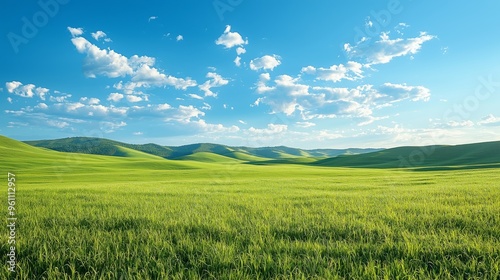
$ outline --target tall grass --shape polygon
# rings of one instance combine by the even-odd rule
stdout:
[[[399,279],[500,279],[500,176],[497,169],[420,172],[391,170],[349,169],[291,166],[252,166],[240,165],[236,168],[221,165],[214,169],[121,171],[112,169],[93,175],[82,169],[63,174],[18,172],[18,279]],[[0,252],[4,257],[7,252],[6,234],[2,234]],[[12,275],[2,268],[0,278],[5,279]]]

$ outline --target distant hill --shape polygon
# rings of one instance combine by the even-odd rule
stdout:
[[[253,148],[247,147],[232,147],[218,144],[204,143],[194,144],[175,147],[163,146],[155,144],[129,144],[107,139],[80,137],[67,138],[52,140],[25,141],[25,143],[36,146],[63,152],[81,153],[112,156],[126,157],[127,153],[123,152],[119,147],[127,148],[168,159],[183,159],[187,156],[199,153],[211,153],[222,156],[245,161],[259,161],[298,158],[308,157],[317,159],[331,157],[348,154],[358,154],[378,151],[381,149],[324,149],[308,150],[286,147],[286,146]],[[205,154],[202,158],[206,158]]]
[[[383,150],[371,149],[337,149],[305,150],[286,147],[264,147],[260,148],[238,147],[231,147],[223,145],[203,143],[174,147],[167,147],[154,144],[134,145],[106,139],[81,137],[50,140],[20,142],[0,135],[0,164],[14,168],[18,167],[44,169],[47,163],[57,162],[65,166],[68,160],[68,152],[84,154],[91,154],[83,158],[88,164],[86,168],[93,168],[97,166],[105,166],[111,163],[125,167],[144,168],[150,166],[169,169],[196,168],[215,164],[242,163],[260,165],[295,164],[329,167],[390,168],[412,168],[423,171],[428,170],[465,168],[500,167],[500,141],[460,145],[440,145],[420,147],[401,147]]]
[[[320,166],[341,167],[364,167],[387,168],[414,167],[434,167],[484,165],[492,165],[500,164],[500,141],[495,142],[491,142],[450,146],[437,145],[433,146],[417,147],[401,147],[384,150],[372,153],[356,155],[342,155],[334,158],[330,158],[317,161],[311,164]]]
[[[200,168],[207,165],[203,163],[185,162],[170,160],[139,151],[121,146],[110,147],[109,145],[105,145],[101,151],[109,152],[119,156],[107,156],[87,154],[71,154],[34,146],[18,141],[0,135],[0,166],[5,169],[14,172],[37,172],[48,176],[50,175],[68,173],[69,171],[79,173],[92,173],[96,171],[101,171],[111,172],[114,170],[125,170],[123,169],[138,170],[144,169],[151,170],[168,170]],[[86,149],[93,151],[100,150],[95,147],[90,145]],[[93,145],[97,143],[92,142]]]
[[[25,143],[33,146],[45,148],[62,152],[66,152],[90,154],[113,156],[128,156],[124,153],[117,147],[123,147],[143,152],[165,158],[169,158],[173,153],[173,151],[167,147],[159,146],[161,145],[151,144],[137,145],[124,143],[107,139],[83,137],[74,137],[70,138],[66,138],[53,140],[25,141]]]

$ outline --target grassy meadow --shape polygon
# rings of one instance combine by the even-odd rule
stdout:
[[[129,157],[116,157],[61,153],[30,146],[0,137],[2,196],[7,200],[7,172],[15,173],[17,178],[17,279],[500,279],[500,172],[494,168],[421,171],[409,169],[379,169],[326,167],[291,164],[253,165],[202,154],[203,161],[190,157],[180,161],[169,160],[126,149],[121,150]],[[5,257],[8,251],[6,228],[0,242],[0,253]],[[0,270],[0,279],[14,278],[6,269]]]

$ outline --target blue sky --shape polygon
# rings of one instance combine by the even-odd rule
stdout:
[[[43,0],[28,3],[11,0],[4,0],[0,5],[2,15],[0,49],[0,134],[20,140],[48,139],[77,136],[103,137],[133,143],[154,143],[172,145],[208,142],[242,146],[287,146],[307,148],[388,147],[409,145],[453,144],[500,140],[500,16],[500,2],[491,0],[458,4],[449,2],[398,0],[376,1],[271,1],[251,0],[167,1],[105,1]]]

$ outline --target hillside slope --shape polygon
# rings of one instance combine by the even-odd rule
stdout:
[[[336,167],[368,167],[389,168],[412,167],[461,166],[500,164],[500,141],[496,142],[491,142],[450,146],[441,146],[441,145],[421,147],[402,147],[394,148],[372,153],[346,156],[345,155],[326,159],[315,162],[313,165]]]
[[[147,169],[150,170],[162,170],[185,169],[199,168],[201,163],[197,164],[178,161],[173,161],[134,150],[118,146],[117,145],[115,153],[122,155],[113,157],[98,155],[60,152],[44,148],[35,147],[0,135],[0,166],[9,172],[18,172],[27,174],[38,173],[46,175],[66,173],[93,174],[97,172],[113,174],[113,172],[127,170],[139,171]]]
[[[204,143],[170,147],[153,144],[129,144],[107,139],[79,137],[50,140],[26,141],[24,142],[37,147],[41,147],[63,152],[68,152],[125,157],[128,155],[119,149],[119,147],[125,147],[164,158],[171,159],[178,159],[190,155],[202,152],[211,153],[223,156],[246,161],[254,161],[297,158],[305,157],[312,158],[324,158],[347,154],[358,154],[378,151],[381,149],[324,149],[308,150],[286,147],[286,146],[253,148],[249,147],[232,147],[218,144]]]

